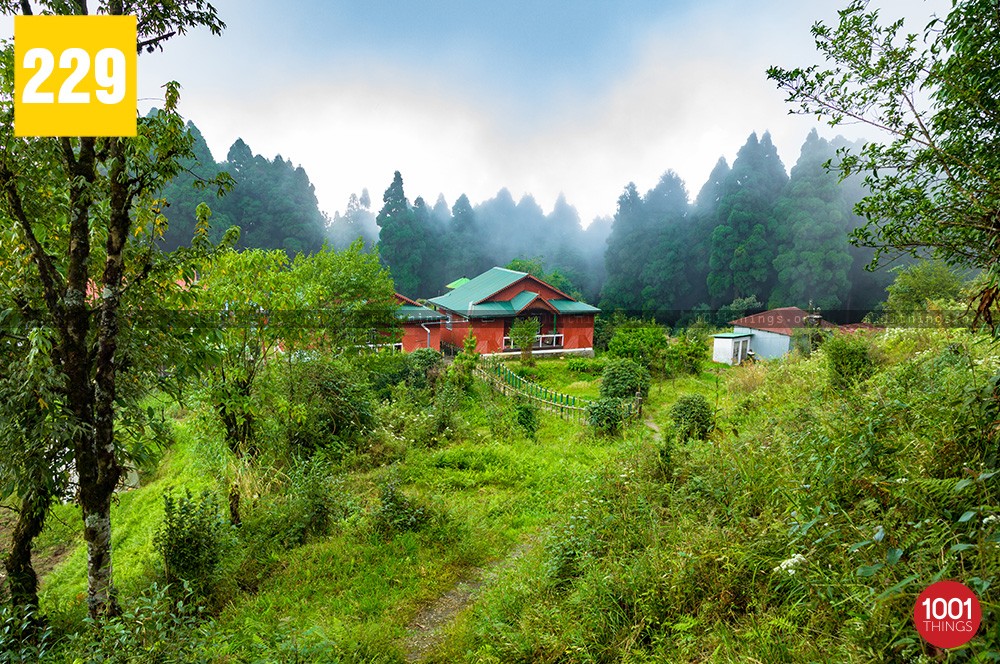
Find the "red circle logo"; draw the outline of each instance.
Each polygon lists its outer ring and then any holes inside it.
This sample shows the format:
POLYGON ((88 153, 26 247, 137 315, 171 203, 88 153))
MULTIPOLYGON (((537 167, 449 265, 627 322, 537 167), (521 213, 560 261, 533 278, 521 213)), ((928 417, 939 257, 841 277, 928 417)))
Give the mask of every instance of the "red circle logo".
POLYGON ((942 648, 954 648, 969 642, 977 632, 981 623, 982 613, 979 601, 973 591, 963 584, 955 581, 939 581, 926 588, 917 598, 913 611, 914 624, 921 637, 932 645, 942 648))

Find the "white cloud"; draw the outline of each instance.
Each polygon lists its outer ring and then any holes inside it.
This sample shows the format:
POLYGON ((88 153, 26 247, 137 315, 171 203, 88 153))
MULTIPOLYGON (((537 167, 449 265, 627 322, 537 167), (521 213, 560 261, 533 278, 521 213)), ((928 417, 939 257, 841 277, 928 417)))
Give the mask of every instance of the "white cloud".
MULTIPOLYGON (((432 202, 441 191, 451 203, 461 192, 478 202, 507 186, 515 196, 530 192, 547 208, 562 191, 586 223, 596 215, 613 214, 618 194, 630 179, 645 191, 669 168, 677 170, 694 196, 721 154, 731 161, 751 131, 770 131, 784 163, 791 167, 813 119, 789 115, 782 94, 765 76, 766 66, 807 64, 816 61, 808 28, 815 18, 832 19, 834 8, 817 17, 815 7, 777 1, 759 3, 749 15, 746 4, 726 1, 700 5, 679 24, 651 25, 632 66, 605 90, 579 91, 526 117, 510 110, 526 100, 509 100, 501 90, 492 99, 446 80, 446 73, 413 70, 404 63, 373 63, 346 71, 321 66, 301 73, 302 59, 282 66, 276 53, 252 53, 252 35, 237 28, 233 43, 200 41, 188 50, 206 61, 205 47, 245 53, 245 67, 195 77, 185 92, 184 111, 201 128, 219 160, 236 137, 243 137, 253 150, 272 158, 277 152, 304 166, 315 184, 321 207, 331 213, 344 207, 350 193, 369 188, 376 209, 394 170, 401 170, 410 200, 421 194, 432 202)), ((187 53, 169 56, 171 66, 187 69, 187 53)))

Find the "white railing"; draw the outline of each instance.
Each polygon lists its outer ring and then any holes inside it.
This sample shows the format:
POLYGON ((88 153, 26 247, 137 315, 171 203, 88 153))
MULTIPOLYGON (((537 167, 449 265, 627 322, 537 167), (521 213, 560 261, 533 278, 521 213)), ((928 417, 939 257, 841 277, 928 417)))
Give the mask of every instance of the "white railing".
MULTIPOLYGON (((563 346, 564 342, 564 334, 546 334, 544 335, 536 335, 535 342, 532 348, 550 348, 563 346)), ((503 348, 512 350, 516 348, 508 335, 503 338, 503 348)))

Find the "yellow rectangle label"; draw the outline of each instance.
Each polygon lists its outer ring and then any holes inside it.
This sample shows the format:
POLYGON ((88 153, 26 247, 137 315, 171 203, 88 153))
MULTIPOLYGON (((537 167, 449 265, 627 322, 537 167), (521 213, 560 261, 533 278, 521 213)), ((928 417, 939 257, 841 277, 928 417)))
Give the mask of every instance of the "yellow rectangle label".
POLYGON ((136 16, 16 16, 14 28, 15 63, 15 136, 135 136, 137 125, 137 87, 136 16))

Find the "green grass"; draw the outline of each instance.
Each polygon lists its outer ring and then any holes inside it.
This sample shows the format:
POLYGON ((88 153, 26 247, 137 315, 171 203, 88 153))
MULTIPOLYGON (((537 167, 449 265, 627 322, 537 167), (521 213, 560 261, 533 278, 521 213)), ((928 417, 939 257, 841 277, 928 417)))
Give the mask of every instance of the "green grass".
MULTIPOLYGON (((697 391, 719 404, 719 426, 708 440, 652 444, 647 438, 603 468, 549 531, 546 546, 507 571, 452 631, 436 661, 503 662, 564 661, 761 661, 928 661, 910 619, 916 595, 937 578, 956 578, 975 588, 987 616, 996 616, 1000 597, 993 585, 1000 577, 1000 533, 995 525, 998 506, 996 421, 1000 412, 990 382, 1000 367, 996 346, 963 332, 917 330, 888 332, 867 344, 879 370, 858 386, 831 382, 823 353, 726 371, 726 382, 717 393, 713 375, 661 384, 651 392, 650 410, 658 420, 680 392, 697 391)), ((1000 654, 996 630, 984 629, 954 660, 994 661, 1000 654)))
POLYGON ((522 367, 520 360, 509 360, 505 362, 513 370, 523 369, 529 372, 530 380, 544 386, 562 393, 589 399, 597 399, 600 395, 600 375, 571 371, 566 368, 566 358, 538 358, 533 367, 522 367))
MULTIPOLYGON (((175 442, 166 452, 157 472, 139 489, 118 493, 112 507, 113 538, 112 545, 115 582, 120 594, 125 597, 137 595, 153 580, 158 560, 152 542, 153 534, 160 524, 163 512, 163 492, 184 486, 196 493, 216 486, 214 470, 206 464, 203 446, 198 441, 189 424, 182 422, 175 426, 175 442)), ((80 516, 78 507, 68 504, 57 506, 38 542, 40 551, 51 551, 51 547, 70 546, 69 551, 55 569, 44 577, 40 586, 41 609, 55 619, 68 624, 78 620, 86 613, 86 548, 80 534, 80 516)))
MULTIPOLYGON (((359 657, 378 652, 399 655, 407 623, 415 616, 420 607, 450 589, 463 576, 506 555, 519 542, 532 540, 565 509, 569 497, 590 470, 626 453, 621 440, 592 439, 578 426, 543 414, 535 442, 519 437, 497 440, 475 426, 452 444, 439 448, 411 447, 399 463, 353 476, 353 488, 371 502, 374 488, 393 476, 408 494, 420 498, 444 519, 427 532, 401 534, 385 542, 373 537, 361 522, 332 537, 291 552, 255 596, 236 599, 223 613, 219 623, 226 629, 267 633, 286 618, 296 625, 314 627, 332 643, 352 644, 347 655, 359 657)), ((480 414, 474 405, 465 412, 473 422, 480 414)), ((480 393, 480 399, 495 398, 480 393)))
MULTIPOLYGON (((298 537, 302 481, 288 465, 251 467, 240 472, 245 522, 225 556, 224 574, 213 596, 212 644, 200 655, 210 661, 283 661, 340 658, 344 661, 400 661, 404 656, 407 627, 420 610, 462 580, 484 575, 482 598, 449 627, 437 661, 613 660, 621 657, 693 659, 744 652, 751 638, 786 636, 780 626, 792 619, 765 600, 744 622, 734 623, 726 603, 753 604, 766 572, 785 556, 788 508, 773 498, 794 472, 794 456, 787 447, 796 430, 782 429, 782 445, 765 454, 757 453, 769 428, 803 414, 799 399, 826 396, 810 364, 791 362, 770 367, 763 379, 709 369, 699 376, 655 381, 645 405, 645 418, 665 428, 675 399, 693 391, 704 395, 720 410, 720 428, 707 441, 676 448, 669 463, 664 461, 661 438, 640 422, 615 437, 594 436, 585 426, 541 412, 538 433, 530 440, 517 425, 511 402, 480 384, 456 407, 446 433, 427 438, 427 405, 400 403, 380 406, 383 427, 371 433, 369 451, 329 465, 327 504, 338 513, 326 535, 298 537), (373 528, 381 487, 390 482, 431 516, 430 524, 416 531, 382 535, 373 528), (737 427, 744 432, 720 456, 720 447, 737 427), (727 376, 745 382, 746 393, 726 388, 727 376), (755 523, 769 523, 762 536, 755 523)), ((210 417, 191 412, 175 423, 175 441, 143 488, 121 494, 113 512, 115 581, 126 605, 158 578, 160 564, 151 539, 162 518, 163 491, 208 489, 223 497, 234 465, 210 417)), ((43 581, 43 606, 60 628, 72 630, 84 613, 85 552, 76 538, 73 552, 43 581)), ((536 368, 541 383, 553 389, 596 397, 600 377, 568 371, 563 360, 544 360, 536 368)), ((68 506, 58 508, 67 526, 52 522, 40 542, 73 536, 76 512, 68 506)), ((782 650, 752 652, 783 657, 782 650)))
MULTIPOLYGON (((573 508, 597 468, 613 466, 634 453, 637 437, 646 435, 642 426, 629 436, 595 437, 584 426, 541 412, 537 434, 529 440, 517 426, 510 401, 479 384, 459 409, 446 443, 434 444, 406 439, 408 429, 373 434, 373 446, 381 451, 369 461, 353 457, 331 467, 331 479, 352 505, 327 536, 309 538, 300 546, 268 540, 237 545, 226 554, 225 578, 212 601, 218 612, 212 628, 227 636, 205 655, 218 661, 266 659, 278 652, 306 652, 309 643, 350 660, 399 659, 409 623, 422 607, 450 589, 460 579, 475 575, 506 557, 516 547, 541 548, 549 528, 573 508), (434 516, 430 527, 385 538, 372 531, 372 515, 379 505, 379 487, 391 480, 434 516)), ((163 492, 189 489, 196 495, 204 488, 224 497, 232 462, 210 419, 191 412, 174 424, 175 441, 140 489, 119 494, 113 510, 115 583, 126 606, 159 577, 161 564, 151 540, 163 517, 163 492)), ((52 542, 68 536, 74 550, 43 580, 42 607, 62 629, 72 630, 85 613, 85 547, 73 535, 79 516, 71 505, 56 510, 64 522, 52 522, 39 542, 52 542)), ((245 527, 273 528, 279 538, 291 497, 281 497, 294 487, 288 468, 243 471, 245 527), (261 510, 274 509, 278 524, 261 510)), ((403 408, 402 420, 419 421, 419 410, 403 408)))

